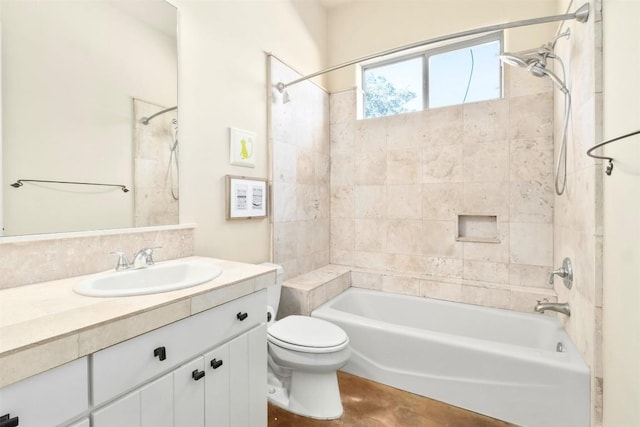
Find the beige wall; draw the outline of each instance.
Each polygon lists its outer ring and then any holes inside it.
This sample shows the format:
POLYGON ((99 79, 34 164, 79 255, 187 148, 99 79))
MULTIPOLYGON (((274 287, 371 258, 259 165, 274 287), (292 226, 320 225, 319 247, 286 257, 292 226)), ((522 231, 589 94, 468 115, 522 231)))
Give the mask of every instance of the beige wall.
MULTIPOLYGON (((330 9, 328 16, 329 54, 328 61, 330 65, 340 64, 350 60, 408 44, 461 31, 518 20, 556 14, 556 0, 488 1, 451 0, 415 1, 409 0, 396 0, 392 1, 355 1, 330 9)), ((515 29, 505 35, 506 50, 515 51, 529 49, 545 43, 554 32, 558 24, 546 24, 537 26, 515 29)), ((356 67, 349 67, 330 73, 329 78, 329 90, 334 92, 354 87, 356 80, 356 67)))
MULTIPOLYGON (((640 426, 640 323, 640 196, 640 135, 626 140, 614 143, 606 148, 605 154, 615 159, 615 167, 611 176, 604 176, 604 309, 603 313, 604 413, 604 426, 640 426)), ((611 138, 637 130, 640 126, 640 42, 640 0, 605 0, 603 5, 604 77, 603 84, 604 138, 611 138)))
POLYGON ((199 1, 175 0, 180 13, 179 20, 179 87, 181 159, 180 181, 180 222, 194 222, 198 224, 195 237, 195 250, 197 255, 212 256, 247 262, 267 261, 270 257, 270 220, 249 220, 225 221, 224 176, 228 174, 267 178, 268 174, 267 125, 266 52, 271 52, 289 61, 294 68, 314 71, 326 65, 326 17, 324 9, 317 2, 260 1, 199 1), (257 132, 257 163, 255 169, 229 165, 229 126, 257 132))

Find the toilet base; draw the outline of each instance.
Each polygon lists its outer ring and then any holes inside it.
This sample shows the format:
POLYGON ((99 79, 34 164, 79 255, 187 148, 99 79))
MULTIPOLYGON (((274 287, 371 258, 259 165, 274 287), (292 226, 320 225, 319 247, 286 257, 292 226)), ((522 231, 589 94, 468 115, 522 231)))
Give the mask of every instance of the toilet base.
POLYGON ((295 414, 316 419, 329 420, 339 418, 343 412, 336 372, 322 373, 307 373, 294 370, 286 381, 280 381, 273 372, 269 372, 268 395, 269 402, 275 405, 295 414))

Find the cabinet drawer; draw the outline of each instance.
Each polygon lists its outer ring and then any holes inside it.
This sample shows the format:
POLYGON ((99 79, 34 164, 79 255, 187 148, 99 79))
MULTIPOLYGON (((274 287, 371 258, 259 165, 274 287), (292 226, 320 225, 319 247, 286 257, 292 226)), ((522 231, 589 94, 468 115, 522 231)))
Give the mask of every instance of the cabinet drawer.
POLYGON ((65 421, 77 416, 88 409, 88 377, 87 358, 85 357, 55 368, 0 389, 0 417, 9 414, 9 418, 19 417, 19 426, 35 427, 59 425, 65 421))
POLYGON ((256 325, 265 321, 266 311, 266 291, 263 290, 232 301, 100 351, 92 355, 92 378, 93 404, 98 405, 141 384, 227 340, 250 329, 256 325))

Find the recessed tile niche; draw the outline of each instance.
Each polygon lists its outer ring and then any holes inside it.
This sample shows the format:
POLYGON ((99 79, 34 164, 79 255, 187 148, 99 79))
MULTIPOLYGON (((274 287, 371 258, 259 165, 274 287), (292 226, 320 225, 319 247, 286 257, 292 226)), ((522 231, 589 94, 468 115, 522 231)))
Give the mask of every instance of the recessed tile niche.
POLYGON ((466 242, 500 243, 500 239, 498 238, 497 215, 458 215, 457 230, 458 228, 456 240, 466 242))

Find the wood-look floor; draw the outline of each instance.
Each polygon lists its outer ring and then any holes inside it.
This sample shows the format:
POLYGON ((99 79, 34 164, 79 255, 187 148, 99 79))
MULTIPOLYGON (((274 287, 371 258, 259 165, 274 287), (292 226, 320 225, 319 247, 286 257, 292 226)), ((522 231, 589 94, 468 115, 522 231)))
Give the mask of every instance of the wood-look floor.
POLYGON ((331 427, 338 426, 361 427, 509 427, 513 424, 491 418, 437 401, 390 387, 385 385, 339 371, 338 376, 344 413, 340 419, 334 420, 316 420, 295 415, 273 405, 269 404, 268 409, 268 427, 331 427))

